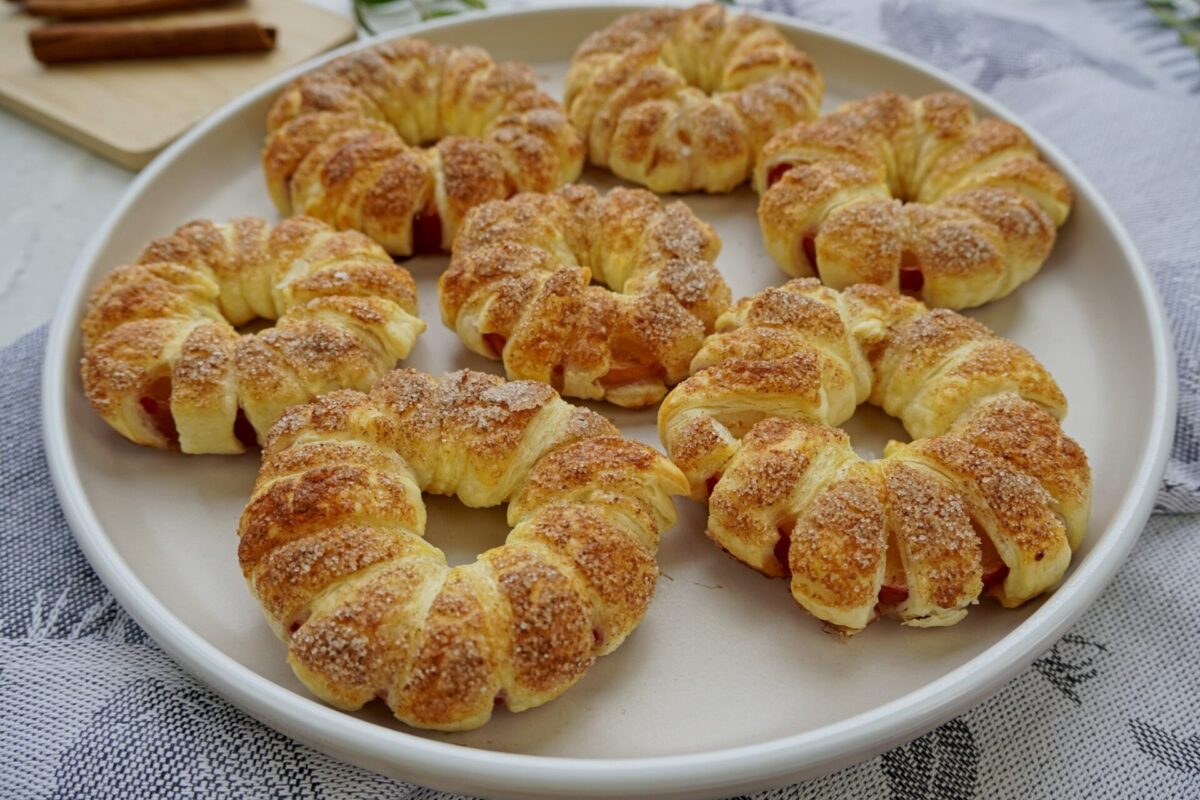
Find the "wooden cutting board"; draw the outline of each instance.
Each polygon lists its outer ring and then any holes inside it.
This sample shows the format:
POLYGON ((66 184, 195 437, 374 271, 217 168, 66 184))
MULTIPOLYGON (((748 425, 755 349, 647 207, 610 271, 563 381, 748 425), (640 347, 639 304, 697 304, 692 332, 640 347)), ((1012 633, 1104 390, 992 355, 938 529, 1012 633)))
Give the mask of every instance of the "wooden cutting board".
POLYGON ((233 98, 291 66, 352 39, 356 35, 353 20, 298 0, 251 0, 246 6, 187 14, 186 20, 252 18, 278 29, 277 48, 269 53, 44 66, 32 59, 26 38, 28 29, 39 23, 4 2, 0 11, 0 104, 126 167, 138 169, 199 120, 233 98))

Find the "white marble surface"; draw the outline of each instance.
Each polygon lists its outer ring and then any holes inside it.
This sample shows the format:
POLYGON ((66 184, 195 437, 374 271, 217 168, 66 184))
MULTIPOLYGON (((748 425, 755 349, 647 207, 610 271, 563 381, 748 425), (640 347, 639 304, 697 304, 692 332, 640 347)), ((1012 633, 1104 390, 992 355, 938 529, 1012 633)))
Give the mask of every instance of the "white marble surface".
MULTIPOLYGON (((54 312, 61 289, 80 251, 137 173, 114 164, 6 110, 0 109, 0 196, 0 346, 6 345, 27 331, 49 320, 54 312)), ((349 15, 350 0, 313 0, 317 4, 349 15)))
POLYGON ((0 163, 4 164, 0 188, 0 343, 0 347, 51 318, 62 285, 81 249, 135 175, 7 111, 0 111, 0 163))

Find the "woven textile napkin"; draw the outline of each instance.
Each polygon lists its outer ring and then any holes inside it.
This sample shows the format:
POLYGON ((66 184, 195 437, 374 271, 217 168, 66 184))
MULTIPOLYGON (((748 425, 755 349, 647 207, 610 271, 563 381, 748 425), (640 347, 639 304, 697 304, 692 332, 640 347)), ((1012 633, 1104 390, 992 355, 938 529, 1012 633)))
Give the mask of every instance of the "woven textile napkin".
MULTIPOLYGON (((1116 581, 1073 630, 1000 693, 973 710, 899 749, 825 778, 755 796, 759 798, 1057 798, 1200 797, 1200 617, 1192 610, 1200 576, 1200 405, 1200 174, 1200 63, 1135 0, 1005 4, 1001 17, 993 5, 889 0, 854 3, 797 0, 764 6, 898 47, 967 79, 1007 104, 1063 148, 1110 199, 1154 271, 1173 323, 1180 373, 1180 416, 1174 451, 1155 516, 1116 581)), ((230 706, 181 671, 114 602, 74 544, 51 487, 41 439, 38 389, 45 331, 39 329, 0 352, 0 789, 0 798, 274 797, 450 800, 452 796, 397 782, 345 765, 276 733, 230 706)))

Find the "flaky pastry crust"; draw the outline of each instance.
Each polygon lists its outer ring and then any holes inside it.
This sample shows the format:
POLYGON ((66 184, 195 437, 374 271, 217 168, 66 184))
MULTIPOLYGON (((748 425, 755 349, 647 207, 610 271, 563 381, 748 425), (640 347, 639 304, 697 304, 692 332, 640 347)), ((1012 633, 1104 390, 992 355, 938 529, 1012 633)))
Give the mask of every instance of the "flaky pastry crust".
POLYGON ((792 276, 816 276, 836 290, 857 283, 872 283, 909 292, 932 307, 971 308, 1004 297, 1036 274, 1054 246, 1057 227, 1065 223, 1072 205, 1072 191, 1062 176, 1042 159, 1022 129, 999 119, 977 119, 967 98, 947 91, 914 100, 887 92, 843 105, 819 120, 782 131, 766 143, 755 168, 754 183, 761 196, 758 215, 766 247, 780 268, 792 276))
POLYGON ((590 162, 660 193, 702 191, 713 193, 730 191, 750 178, 756 154, 772 134, 795 123, 817 117, 825 84, 813 62, 770 24, 752 16, 727 12, 721 5, 710 3, 687 9, 663 8, 629 14, 586 39, 577 49, 566 80, 564 102, 573 123, 585 135, 590 162))
POLYGON ((305 213, 340 228, 362 230, 396 256, 448 250, 463 216, 473 206, 522 191, 549 191, 578 177, 584 154, 583 142, 556 101, 537 88, 531 68, 516 62, 496 64, 482 48, 438 45, 420 39, 400 38, 335 59, 289 84, 269 112, 262 162, 271 196, 281 213, 305 213))
POLYGON ((700 220, 681 202, 664 205, 646 190, 617 188, 602 196, 588 186, 570 186, 550 194, 526 194, 482 205, 470 212, 455 244, 451 264, 438 283, 442 317, 472 351, 493 358, 502 357, 508 377, 544 381, 568 396, 606 400, 626 407, 642 407, 660 401, 668 387, 687 376, 690 361, 730 302, 730 291, 714 265, 721 243, 711 228, 700 220))
POLYGON ((592 411, 569 405, 545 384, 462 371, 437 378, 412 370, 395 370, 369 392, 337 391, 288 410, 266 439, 262 469, 240 523, 239 559, 245 576, 274 631, 288 644, 288 660, 299 679, 323 701, 351 711, 378 697, 405 723, 421 728, 464 730, 485 724, 498 704, 520 712, 554 699, 581 678, 596 656, 612 652, 643 618, 658 575, 655 553, 661 533, 675 522, 672 496, 687 492, 681 472, 653 448, 621 438, 614 426, 592 411), (457 496, 469 507, 508 505, 509 537, 470 565, 448 566, 443 552, 424 540, 425 512, 421 492, 457 496))
POLYGON ((692 497, 709 505, 708 535, 731 555, 769 576, 789 578, 794 599, 814 615, 841 630, 856 633, 880 614, 892 614, 915 627, 957 623, 985 590, 1012 608, 1048 590, 1061 578, 1085 532, 1090 509, 1091 475, 1085 453, 1059 426, 1067 404, 1054 379, 1027 351, 968 318, 866 283, 838 293, 812 278, 795 280, 746 299, 723 317, 692 363, 693 375, 673 389, 660 407, 659 430, 670 456, 688 477, 692 497), (881 460, 863 460, 838 426, 866 401, 900 420, 914 441, 889 443, 881 460))
POLYGON ((198 219, 149 244, 135 263, 117 268, 92 292, 82 326, 84 352, 81 369, 84 390, 93 407, 114 429, 137 444, 192 453, 240 453, 260 439, 288 406, 337 388, 367 388, 408 353, 425 326, 417 316, 417 295, 412 277, 379 246, 358 232, 338 232, 314 218, 292 217, 273 226, 260 218, 244 217, 223 224, 198 219), (256 321, 273 321, 273 326, 255 333, 240 333, 236 327, 256 321))

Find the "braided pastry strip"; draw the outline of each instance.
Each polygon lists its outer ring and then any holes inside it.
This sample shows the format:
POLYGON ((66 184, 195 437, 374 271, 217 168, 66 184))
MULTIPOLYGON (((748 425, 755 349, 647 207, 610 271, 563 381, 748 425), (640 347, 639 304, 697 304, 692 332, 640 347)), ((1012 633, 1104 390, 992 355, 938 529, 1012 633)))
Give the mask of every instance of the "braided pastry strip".
POLYGON ((481 48, 438 45, 419 39, 400 38, 337 58, 288 85, 269 112, 262 165, 272 198, 282 213, 304 213, 320 218, 341 229, 360 229, 396 256, 448 250, 463 216, 473 205, 525 191, 548 191, 577 179, 583 163, 583 143, 557 102, 538 89, 530 66, 513 62, 497 64, 481 48))
POLYGON ((357 709, 378 696, 404 723, 423 728, 462 730, 484 725, 499 702, 518 712, 548 702, 576 683, 597 656, 613 651, 644 616, 659 571, 654 556, 661 532, 675 523, 672 495, 686 493, 686 481, 676 468, 653 448, 621 438, 614 426, 592 411, 571 406, 546 385, 463 371, 437 379, 413 370, 395 370, 367 394, 340 390, 288 411, 266 439, 262 469, 240 523, 239 557, 243 572, 275 632, 289 644, 288 660, 297 676, 321 699, 341 709, 357 709), (508 521, 514 528, 503 545, 483 553, 474 564, 449 567, 442 552, 422 539, 426 519, 420 492, 458 496, 468 507, 508 504, 508 521))
POLYGON ((811 613, 844 631, 856 632, 884 612, 914 626, 953 625, 986 589, 1009 608, 1041 594, 1060 580, 1085 532, 1090 508, 1091 476, 1085 453, 1058 425, 1067 403, 1050 375, 1027 351, 970 319, 875 286, 859 285, 839 293, 812 279, 799 279, 744 300, 718 321, 717 330, 693 360, 693 376, 674 388, 660 407, 659 431, 671 457, 688 477, 693 498, 709 504, 708 536, 733 556, 770 577, 790 576, 792 596, 811 613), (915 441, 889 444, 883 459, 867 462, 854 452, 845 433, 835 428, 866 400, 899 419, 915 441))
POLYGON ((665 205, 648 191, 618 188, 601 197, 591 186, 569 186, 551 194, 521 194, 509 200, 480 205, 469 214, 456 241, 450 266, 438 283, 443 320, 472 351, 491 358, 502 357, 508 377, 549 382, 566 396, 606 400, 626 407, 643 407, 661 400, 667 387, 686 377, 691 359, 730 302, 730 291, 714 265, 721 243, 712 229, 680 202, 665 205))
POLYGON ((721 5, 710 3, 686 9, 657 9, 625 15, 604 30, 592 34, 577 48, 565 84, 564 101, 572 122, 586 137, 591 162, 659 193, 696 191, 727 192, 749 179, 757 152, 774 132, 817 116, 824 88, 823 78, 811 60, 769 23, 748 15, 727 13, 721 5))
POLYGON ((368 388, 409 351, 426 325, 418 318, 416 289, 410 273, 395 264, 384 250, 360 233, 336 231, 314 219, 294 216, 274 226, 259 218, 247 217, 220 224, 203 219, 191 222, 146 246, 136 263, 116 268, 93 292, 82 325, 84 355, 81 370, 85 393, 95 410, 122 435, 138 444, 190 453, 239 453, 265 434, 286 408, 337 388, 368 388), (272 328, 241 336, 235 327, 257 319, 275 320, 272 328))
POLYGON ((781 269, 792 276, 816 276, 836 290, 857 283, 873 283, 914 293, 930 306, 971 308, 1005 296, 1037 273, 1055 244, 1056 228, 1066 222, 1072 203, 1072 190, 1059 173, 1042 161, 1034 145, 1018 127, 998 119, 977 119, 967 98, 955 93, 937 93, 914 100, 888 92, 845 104, 816 122, 801 124, 775 135, 764 147, 755 168, 754 187, 762 195, 758 215, 767 249, 781 269))

